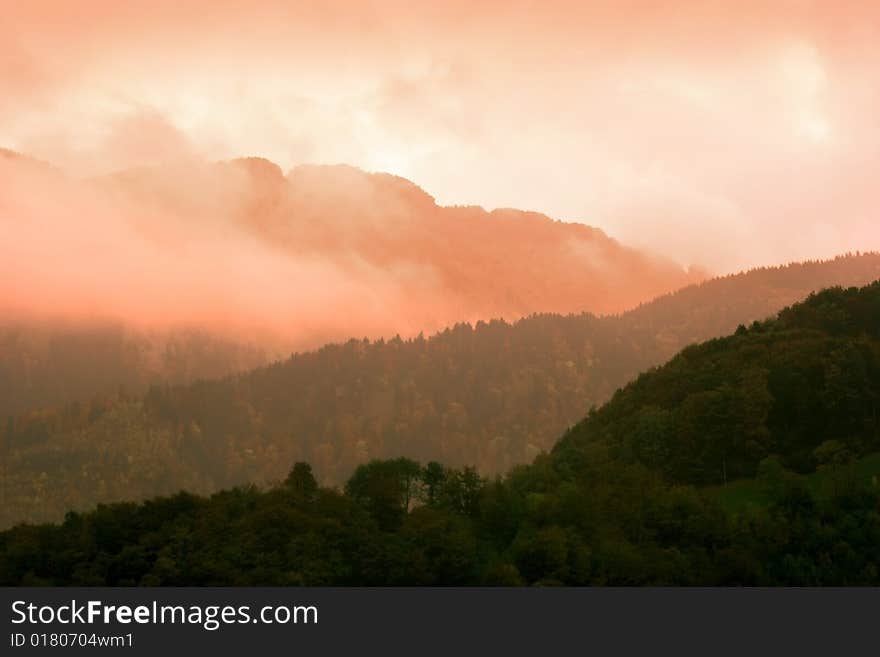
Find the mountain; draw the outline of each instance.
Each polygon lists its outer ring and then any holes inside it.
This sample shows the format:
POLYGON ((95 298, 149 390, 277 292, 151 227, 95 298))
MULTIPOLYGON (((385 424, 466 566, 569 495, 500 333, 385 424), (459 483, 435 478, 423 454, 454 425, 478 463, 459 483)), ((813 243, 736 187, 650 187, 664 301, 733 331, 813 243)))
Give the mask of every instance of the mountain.
POLYGON ((329 346, 242 374, 180 386, 155 385, 144 395, 125 395, 20 414, 7 422, 3 435, 9 503, 2 509, 2 524, 57 519, 68 509, 86 509, 98 502, 142 498, 184 489, 205 493, 241 483, 279 481, 294 461, 310 461, 321 483, 342 484, 359 465, 372 459, 402 456, 459 467, 473 464, 483 475, 500 474, 550 448, 559 435, 639 373, 666 360, 687 344, 725 333, 773 314, 788 303, 824 286, 863 284, 880 278, 880 254, 868 254, 759 270, 692 286, 616 317, 537 315, 512 324, 501 321, 459 324, 429 338, 345 342, 329 346))
MULTIPOLYGON (((429 194, 405 178, 383 173, 369 173, 347 165, 300 165, 285 175, 276 164, 260 158, 243 158, 213 165, 179 170, 142 169, 121 173, 97 182, 104 188, 172 214, 187 216, 217 211, 218 198, 229 222, 244 226, 271 247, 296 258, 325 259, 351 276, 378 276, 382 284, 393 282, 394 293, 383 298, 385 314, 398 319, 393 333, 411 334, 439 329, 458 321, 471 321, 491 317, 513 319, 536 312, 618 312, 705 277, 697 271, 688 272, 666 260, 621 245, 598 229, 579 223, 559 222, 539 213, 507 209, 488 211, 478 207, 439 206, 429 194)), ((365 334, 354 321, 339 338, 365 334)))
POLYGON ((306 463, 297 463, 283 482, 265 491, 248 486, 203 498, 184 493, 143 503, 103 506, 85 515, 69 513, 61 526, 20 526, 0 534, 0 580, 1 584, 136 585, 865 585, 880 585, 880 487, 880 281, 867 287, 823 291, 765 321, 739 327, 733 335, 688 347, 665 365, 643 374, 564 435, 554 450, 490 483, 470 468, 459 470, 399 458, 360 465, 341 491, 320 488, 306 463))
POLYGON ((413 182, 387 174, 371 174, 349 166, 300 166, 285 175, 277 165, 256 157, 217 163, 185 161, 129 170, 81 181, 27 156, 0 149, 0 175, 9 183, 0 194, 0 359, 0 417, 113 394, 122 386, 129 394, 142 395, 150 383, 182 383, 236 372, 269 362, 271 357, 354 337, 414 336, 463 321, 505 316, 509 321, 536 312, 620 311, 702 277, 670 263, 621 245, 597 229, 555 221, 538 213, 440 206, 413 182))

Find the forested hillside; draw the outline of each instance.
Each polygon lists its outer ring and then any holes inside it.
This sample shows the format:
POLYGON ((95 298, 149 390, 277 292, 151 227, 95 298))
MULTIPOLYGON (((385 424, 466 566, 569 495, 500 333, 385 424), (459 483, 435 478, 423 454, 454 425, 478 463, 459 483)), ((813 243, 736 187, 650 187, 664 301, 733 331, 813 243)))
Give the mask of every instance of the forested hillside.
POLYGON ((644 374, 615 395, 613 399, 567 433, 553 451, 558 456, 596 444, 608 444, 618 459, 638 463, 662 473, 668 481, 693 484, 717 484, 758 474, 759 464, 769 457, 778 457, 785 468, 802 473, 812 472, 816 467, 853 461, 880 449, 880 281, 868 287, 826 290, 811 296, 806 302, 786 309, 775 319, 739 327, 734 335, 688 347, 662 367, 644 374))
POLYGON ((148 584, 171 585, 246 584, 497 584, 880 585, 880 417, 880 282, 864 288, 826 290, 766 321, 738 328, 733 335, 687 348, 662 368, 645 373, 568 432, 553 450, 491 482, 468 468, 457 470, 430 463, 423 467, 405 458, 360 465, 341 492, 318 487, 308 464, 297 464, 282 483, 264 492, 252 487, 222 492, 207 498, 184 494, 139 504, 116 504, 84 515, 69 513, 61 526, 21 526, 0 534, 0 581, 4 584, 148 584))
POLYGON ((97 398, 113 399, 122 391, 128 395, 141 396, 155 383, 183 384, 202 379, 213 379, 254 368, 269 361, 277 353, 265 346, 221 337, 210 332, 196 329, 160 330, 135 329, 118 322, 10 321, 0 322, 0 417, 6 418, 30 411, 77 402, 89 402, 97 398))
POLYGON ((233 485, 279 481, 295 461, 310 462, 321 484, 342 484, 358 465, 372 459, 402 456, 460 467, 473 464, 484 476, 501 473, 549 448, 560 434, 640 372, 665 360, 686 344, 734 330, 738 324, 764 318, 813 290, 829 284, 862 284, 880 277, 880 256, 871 254, 748 272, 690 287, 617 317, 539 315, 511 324, 501 321, 461 324, 426 339, 348 342, 322 348, 246 374, 181 386, 154 386, 145 396, 130 395, 26 413, 9 419, 3 432, 7 504, 3 504, 1 524, 58 519, 68 509, 86 510, 97 502, 141 498, 182 490, 207 493, 233 485))

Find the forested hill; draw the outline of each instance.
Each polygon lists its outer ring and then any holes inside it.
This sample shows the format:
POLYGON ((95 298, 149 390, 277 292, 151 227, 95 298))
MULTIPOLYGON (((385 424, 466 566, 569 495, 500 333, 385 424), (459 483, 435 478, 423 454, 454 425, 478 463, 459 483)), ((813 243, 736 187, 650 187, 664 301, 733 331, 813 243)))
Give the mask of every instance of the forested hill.
POLYGON ((802 300, 809 294, 830 287, 860 287, 880 279, 880 253, 865 253, 842 256, 829 261, 811 261, 779 267, 757 268, 744 273, 732 274, 685 287, 644 304, 624 314, 624 320, 627 325, 656 335, 661 344, 667 341, 672 351, 670 356, 685 345, 732 332, 739 324, 768 318, 783 308, 802 300))
POLYGON ((400 459, 362 464, 341 492, 319 488, 307 464, 297 464, 283 483, 263 493, 251 487, 222 492, 207 499, 185 494, 144 503, 111 505, 85 515, 69 514, 61 526, 22 526, 0 534, 0 584, 133 584, 188 585, 227 584, 350 584, 880 585, 880 417, 880 282, 864 288, 824 290, 770 320, 740 327, 733 335, 687 348, 669 363, 638 378, 564 436, 553 451, 491 483, 470 469, 458 470, 400 459))
POLYGON ((8 503, 2 506, 0 524, 58 519, 68 509, 86 509, 98 502, 142 498, 184 489, 204 493, 247 482, 263 483, 281 479, 294 461, 310 461, 320 482, 339 485, 358 465, 371 459, 404 456, 456 466, 475 465, 482 474, 501 473, 549 448, 561 433, 641 371, 664 361, 687 343, 734 330, 737 324, 764 318, 823 285, 863 283, 880 277, 880 256, 872 254, 749 272, 687 289, 617 317, 539 315, 511 324, 499 321, 456 326, 427 339, 351 342, 326 347, 244 375, 174 387, 155 387, 144 396, 128 396, 30 413, 9 419, 3 433, 8 503))
POLYGON ((775 456, 788 469, 806 474, 823 465, 848 462, 880 450, 880 280, 869 287, 825 290, 784 311, 775 319, 739 327, 733 335, 688 347, 662 367, 645 373, 614 395, 613 399, 569 431, 553 450, 556 460, 567 461, 572 453, 587 452, 601 444, 621 460, 638 463, 662 473, 668 481, 695 484, 722 484, 733 479, 755 476, 763 459, 775 456))

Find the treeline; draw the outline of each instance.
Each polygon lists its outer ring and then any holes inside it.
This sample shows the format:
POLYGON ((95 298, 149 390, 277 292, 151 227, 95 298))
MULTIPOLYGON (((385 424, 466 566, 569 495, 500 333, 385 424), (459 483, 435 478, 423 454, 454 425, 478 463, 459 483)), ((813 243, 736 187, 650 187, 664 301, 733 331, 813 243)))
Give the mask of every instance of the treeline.
POLYGON ((0 585, 141 586, 294 585, 879 585, 880 561, 876 548, 880 535, 880 498, 876 485, 855 476, 851 467, 836 465, 829 472, 835 483, 825 492, 813 492, 803 478, 774 466, 755 482, 762 503, 739 515, 726 511, 710 490, 672 485, 644 467, 595 458, 574 469, 542 457, 530 466, 520 466, 504 479, 487 482, 470 471, 449 471, 434 463, 421 468, 410 460, 376 461, 360 468, 344 491, 318 487, 307 465, 298 463, 285 483, 262 492, 254 487, 235 488, 205 498, 184 493, 140 503, 116 503, 85 514, 69 513, 61 525, 22 525, 0 533, 0 585), (442 473, 442 485, 432 499, 428 495, 434 472, 442 473))
POLYGON ((61 525, 20 526, 0 534, 0 584, 258 585, 517 585, 601 584, 606 585, 880 585, 880 486, 880 423, 876 414, 880 390, 880 281, 866 288, 825 290, 770 320, 740 327, 733 335, 686 349, 666 365, 643 375, 566 434, 553 451, 490 482, 471 468, 456 469, 399 458, 360 465, 341 491, 319 487, 308 464, 297 463, 283 482, 267 490, 236 488, 205 498, 183 493, 146 502, 102 506, 88 514, 69 513, 61 525), (733 489, 748 499, 733 509, 723 501, 733 489))
POLYGON ((500 474, 550 448, 557 437, 638 373, 665 360, 687 343, 732 331, 738 324, 764 318, 826 284, 860 284, 880 277, 880 255, 868 254, 753 271, 691 287, 615 317, 539 315, 512 324, 500 321, 458 325, 427 339, 356 341, 333 345, 240 375, 181 386, 154 386, 143 396, 129 395, 31 412, 9 419, 3 432, 7 502, 0 511, 0 523, 56 520, 67 510, 91 508, 96 502, 144 498, 184 489, 200 493, 248 483, 266 484, 283 478, 291 462, 310 462, 320 483, 341 485, 358 465, 369 460, 405 456, 421 462, 438 461, 457 468, 473 464, 482 475, 500 474))

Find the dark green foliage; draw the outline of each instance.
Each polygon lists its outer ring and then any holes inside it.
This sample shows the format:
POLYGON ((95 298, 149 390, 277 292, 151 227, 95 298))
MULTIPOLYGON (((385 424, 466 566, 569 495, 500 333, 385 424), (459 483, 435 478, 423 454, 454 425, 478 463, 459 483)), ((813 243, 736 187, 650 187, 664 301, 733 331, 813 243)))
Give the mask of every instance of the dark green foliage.
POLYGON ((302 462, 297 462, 284 482, 285 487, 296 495, 300 499, 307 501, 313 500, 318 490, 318 485, 315 479, 310 465, 302 462))
POLYGON ((389 531, 398 529, 406 516, 417 494, 420 483, 421 467, 415 462, 404 457, 393 460, 383 461, 375 460, 358 467, 345 486, 345 492, 347 496, 364 507, 382 530, 389 531))
POLYGON ((298 462, 283 483, 266 491, 241 487, 203 498, 184 494, 140 503, 103 506, 88 514, 69 514, 60 526, 19 526, 0 534, 0 584, 319 585, 880 585, 880 432, 876 410, 880 378, 880 282, 865 288, 825 291, 769 320, 725 338, 688 348, 663 367, 644 374, 564 436, 555 449, 489 483, 470 469, 449 469, 432 462, 423 467, 408 458, 369 462, 358 467, 341 492, 316 486, 309 467, 298 462))
POLYGON ((817 497, 797 475, 784 473, 782 484, 750 513, 726 514, 706 490, 672 485, 645 469, 607 459, 546 491, 548 471, 540 469, 505 481, 479 482, 477 514, 470 516, 437 505, 417 504, 409 513, 392 515, 395 526, 381 526, 388 518, 350 496, 320 488, 309 501, 286 485, 262 492, 252 489, 232 489, 205 499, 182 495, 134 504, 105 505, 86 515, 71 514, 58 526, 19 526, 0 534, 0 585, 108 585, 613 585, 855 585, 880 584, 880 498, 876 485, 850 479, 843 469, 835 473, 844 481, 827 496, 817 497))
POLYGON ((689 347, 661 368, 643 374, 588 419, 570 431, 556 450, 563 451, 584 443, 605 443, 621 460, 638 462, 661 471, 669 481, 702 485, 755 476, 760 462, 770 455, 778 455, 785 467, 798 472, 811 472, 818 465, 840 465, 880 449, 880 283, 862 289, 826 290, 781 313, 778 319, 759 324, 732 336, 689 347))

